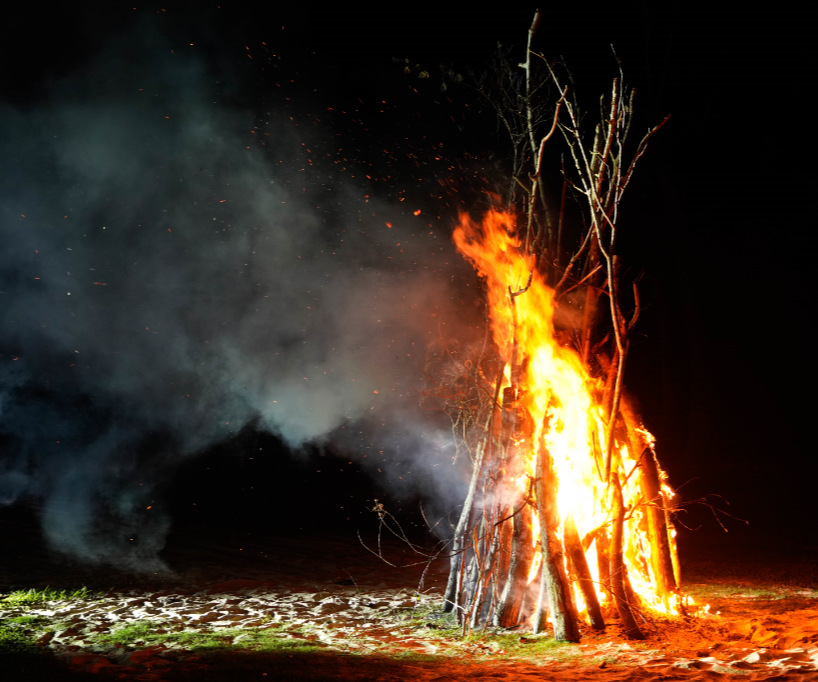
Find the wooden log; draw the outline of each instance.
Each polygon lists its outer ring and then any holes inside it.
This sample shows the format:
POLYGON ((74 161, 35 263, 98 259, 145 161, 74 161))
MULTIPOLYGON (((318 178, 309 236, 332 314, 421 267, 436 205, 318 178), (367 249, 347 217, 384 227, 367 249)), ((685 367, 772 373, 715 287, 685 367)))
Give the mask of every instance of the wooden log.
POLYGON ((533 634, 539 634, 545 630, 547 626, 546 616, 552 610, 548 597, 548 588, 543 571, 542 556, 540 564, 536 578, 538 588, 537 599, 532 624, 532 630, 533 634))
MULTIPOLYGON (((607 604, 613 604, 613 596, 611 591, 610 574, 610 537, 605 527, 601 527, 595 531, 594 536, 597 552, 597 565, 599 573, 600 583, 606 596, 607 604)), ((584 542, 582 547, 587 550, 584 542)))
POLYGON ((506 507, 503 512, 503 516, 498 523, 498 532, 499 544, 498 559, 496 572, 497 576, 496 585, 496 602, 491 621, 494 626, 499 626, 499 619, 504 605, 506 587, 510 576, 514 553, 514 525, 513 521, 514 507, 506 507))
POLYGON ((579 642, 579 633, 576 613, 572 603, 568 582, 563 567, 562 549, 556 536, 557 519, 553 476, 551 474, 550 454, 541 442, 536 457, 535 490, 540 528, 541 571, 540 594, 534 628, 536 633, 544 628, 544 606, 546 598, 552 623, 554 638, 558 641, 579 642))
POLYGON ((484 461, 494 454, 497 433, 502 429, 500 423, 502 419, 498 402, 503 380, 503 367, 498 375, 495 386, 491 412, 486 424, 484 437, 479 442, 473 463, 472 473, 466 498, 455 530, 450 561, 450 570, 444 595, 443 612, 451 612, 462 606, 463 583, 468 564, 466 550, 466 540, 474 521, 474 502, 479 483, 484 476, 484 461))
POLYGON ((478 625, 481 616, 485 609, 485 600, 491 576, 494 556, 493 548, 494 544, 494 538, 491 534, 492 526, 485 517, 479 527, 478 534, 475 540, 476 549, 475 554, 475 581, 468 594, 469 603, 466 617, 464 617, 464 634, 478 625))
POLYGON ((466 539, 471 521, 474 504, 475 496, 482 469, 483 457, 487 441, 483 440, 478 448, 478 452, 473 465, 472 475, 468 491, 454 535, 450 559, 450 570, 444 595, 443 611, 447 613, 462 605, 459 598, 462 591, 462 582, 467 565, 466 544, 466 539))
POLYGON ((653 452, 651 448, 645 448, 640 459, 640 465, 643 475, 641 479, 644 494, 647 501, 646 513, 648 538, 651 548, 650 558, 657 589, 661 595, 665 596, 677 591, 677 585, 672 555, 672 547, 666 515, 666 502, 661 487, 658 465, 653 452))
POLYGON ((518 513, 509 521, 513 526, 510 563, 506 581, 500 597, 495 622, 498 627, 511 628, 523 624, 527 615, 527 595, 529 590, 528 579, 534 555, 531 530, 532 519, 530 506, 524 502, 518 513))
MULTIPOLYGON (((530 499, 532 489, 530 485, 526 493, 519 491, 513 498, 513 511, 509 522, 512 528, 509 567, 500 597, 495 619, 495 624, 501 627, 509 628, 521 625, 526 617, 524 609, 528 587, 528 574, 534 557, 531 528, 532 522, 530 499)), ((525 434, 530 431, 530 418, 526 412, 520 408, 518 401, 519 391, 514 386, 503 389, 503 439, 505 443, 525 443, 525 434)), ((525 446, 509 445, 507 451, 509 455, 505 462, 504 479, 510 482, 526 474, 524 464, 526 457, 525 446)), ((512 363, 512 382, 518 382, 525 363, 512 363)))
POLYGON ((666 507, 665 510, 665 521, 668 532, 668 540, 671 554, 671 558, 676 585, 681 587, 681 571, 680 567, 677 547, 674 535, 674 531, 671 516, 671 510, 666 507))
POLYGON ((563 533, 564 545, 579 587, 585 601, 590 625, 594 630, 601 631, 605 629, 605 625, 595 587, 583 548, 573 518, 569 516, 564 522, 563 533))
POLYGON ((612 473, 610 482, 611 490, 613 520, 609 551, 610 580, 611 590, 615 606, 620 617, 625 635, 632 639, 643 639, 644 637, 635 620, 630 600, 630 596, 626 586, 626 569, 623 556, 623 530, 625 513, 622 494, 617 473, 612 473))

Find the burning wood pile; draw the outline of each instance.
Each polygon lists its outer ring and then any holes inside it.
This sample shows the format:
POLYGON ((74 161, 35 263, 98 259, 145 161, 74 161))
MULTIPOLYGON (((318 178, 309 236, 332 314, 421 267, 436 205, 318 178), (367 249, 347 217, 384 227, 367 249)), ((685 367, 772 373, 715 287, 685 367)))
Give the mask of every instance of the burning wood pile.
POLYGON ((580 616, 596 629, 605 628, 604 612, 614 607, 628 635, 640 637, 634 611, 645 609, 676 614, 681 607, 675 546, 669 512, 673 495, 657 462, 651 436, 641 425, 621 394, 613 413, 613 382, 593 375, 575 350, 561 343, 554 325, 555 295, 534 266, 533 257, 524 254, 510 214, 492 210, 480 224, 464 215, 453 236, 458 247, 486 281, 492 334, 502 368, 494 382, 493 398, 484 422, 484 434, 475 442, 471 488, 457 528, 446 600, 470 626, 487 620, 505 628, 529 623, 535 632, 543 629, 548 615, 558 639, 577 641, 580 616))
POLYGON ((671 514, 673 494, 658 463, 651 434, 642 425, 625 396, 624 380, 629 334, 640 312, 637 282, 625 286, 616 243, 620 202, 637 163, 658 126, 650 129, 632 148, 628 143, 634 99, 618 77, 614 80, 610 96, 603 99, 601 122, 586 134, 576 102, 555 66, 530 49, 539 19, 537 14, 531 28, 523 77, 499 79, 507 87, 516 81, 518 100, 524 102, 516 126, 504 110, 515 149, 515 181, 505 197, 496 197, 478 221, 463 213, 454 233, 455 245, 482 278, 486 289, 490 338, 477 359, 463 360, 455 391, 449 390, 448 406, 473 463, 470 487, 455 532, 445 608, 456 613, 465 631, 483 623, 507 628, 530 627, 536 634, 550 625, 557 640, 578 641, 581 622, 598 631, 615 619, 628 637, 642 638, 641 618, 649 613, 677 614, 684 610, 671 514), (558 211, 550 206, 543 188, 543 163, 549 143, 561 143, 563 192, 558 211), (547 85, 556 95, 549 104, 541 101, 547 85), (571 197, 573 221, 564 220, 571 197), (546 122, 548 132, 538 132, 537 121, 546 122), (541 67, 538 81, 533 57, 541 67))

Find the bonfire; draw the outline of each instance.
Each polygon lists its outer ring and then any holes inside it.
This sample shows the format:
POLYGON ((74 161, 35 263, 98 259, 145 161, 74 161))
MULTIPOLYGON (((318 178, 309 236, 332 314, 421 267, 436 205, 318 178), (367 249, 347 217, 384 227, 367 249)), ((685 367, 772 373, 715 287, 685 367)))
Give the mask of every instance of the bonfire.
POLYGON ((458 248, 486 281, 492 336, 501 361, 485 435, 477 447, 467 508, 461 518, 447 593, 447 609, 456 608, 470 625, 488 619, 505 628, 529 623, 536 632, 543 628, 546 613, 550 613, 558 639, 577 640, 576 620, 583 617, 594 629, 605 629, 604 611, 614 608, 628 634, 640 637, 633 611, 640 608, 665 614, 680 614, 684 605, 678 590, 679 570, 670 513, 673 495, 657 462, 653 440, 622 395, 613 414, 609 386, 603 378, 593 376, 575 349, 561 343, 554 325, 555 295, 522 248, 511 213, 491 210, 480 223, 463 214, 453 237, 458 248))
POLYGON ((471 484, 455 531, 445 608, 456 613, 465 631, 480 623, 541 632, 549 623, 557 640, 578 641, 581 622, 599 631, 614 619, 629 638, 643 637, 640 625, 649 614, 679 615, 686 605, 679 589, 679 568, 671 518, 674 495, 657 460, 653 437, 642 424, 627 397, 624 383, 630 331, 639 317, 639 293, 636 281, 626 282, 616 249, 620 202, 637 163, 660 124, 649 129, 634 145, 629 144, 634 94, 624 86, 621 71, 604 101, 600 124, 586 131, 578 104, 560 67, 533 51, 531 44, 540 18, 537 13, 531 28, 525 64, 505 66, 507 77, 495 79, 504 88, 517 87, 515 97, 485 92, 489 102, 523 101, 515 125, 513 112, 503 111, 515 148, 514 182, 504 196, 493 196, 477 217, 463 212, 454 232, 454 243, 485 283, 490 350, 462 361, 454 392, 448 386, 447 401, 472 460, 471 484), (549 144, 562 144, 562 196, 557 209, 547 197, 543 164, 549 144), (566 201, 575 203, 567 221, 566 201))

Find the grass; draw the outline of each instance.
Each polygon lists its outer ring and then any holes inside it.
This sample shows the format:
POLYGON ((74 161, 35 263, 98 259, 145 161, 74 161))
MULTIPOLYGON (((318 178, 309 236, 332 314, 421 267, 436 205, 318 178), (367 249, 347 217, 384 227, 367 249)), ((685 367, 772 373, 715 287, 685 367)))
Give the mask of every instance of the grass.
MULTIPOLYGON (((212 629, 206 627, 177 629, 179 625, 160 621, 140 620, 124 624, 109 633, 98 636, 95 643, 133 649, 159 645, 170 648, 177 648, 199 656, 202 662, 217 663, 224 673, 224 666, 231 662, 254 666, 258 664, 258 656, 271 657, 288 667, 293 660, 309 661, 309 655, 323 652, 322 645, 288 636, 281 626, 266 625, 255 628, 234 628, 212 629)), ((70 671, 49 649, 38 644, 32 632, 45 625, 55 625, 46 616, 18 615, 0 620, 0 671, 13 675, 7 679, 44 680, 86 680, 85 674, 70 671)), ((66 598, 64 593, 28 590, 15 593, 13 599, 4 603, 15 606, 26 606, 66 598)), ((80 592, 72 592, 67 598, 81 599, 80 592)), ((185 680, 187 673, 181 673, 185 680)))
MULTIPOLYGON (((35 638, 37 629, 41 635, 43 626, 49 625, 48 630, 56 624, 44 615, 25 615, 8 616, 0 620, 0 669, 3 673, 3 679, 33 682, 58 680, 86 680, 86 676, 71 670, 46 647, 40 646, 35 638)), ((49 587, 18 590, 0 596, 0 609, 27 609, 55 601, 88 601, 96 598, 96 594, 86 587, 70 590, 56 590, 49 587)))
POLYGON ((91 600, 95 594, 85 586, 75 590, 54 590, 49 587, 41 589, 16 590, 10 593, 0 599, 0 606, 15 607, 28 607, 54 601, 91 600))
POLYGON ((37 616, 25 615, 23 616, 18 616, 6 618, 4 622, 16 624, 22 626, 28 626, 30 627, 49 622, 45 616, 37 616))
POLYGON ((437 607, 422 607, 413 610, 410 617, 406 619, 410 625, 416 628, 425 628, 429 632, 441 637, 453 638, 461 636, 462 628, 457 622, 455 614, 451 612, 445 613, 437 607))
MULTIPOLYGON (((310 633, 310 625, 294 628, 279 624, 267 624, 251 628, 180 627, 178 623, 140 620, 122 624, 110 633, 98 636, 98 643, 133 649, 160 645, 208 657, 242 653, 281 655, 302 655, 325 651, 325 644, 302 638, 310 633)), ((578 654, 575 646, 568 643, 561 643, 548 636, 522 636, 518 633, 499 632, 490 630, 463 636, 454 616, 431 608, 414 610, 411 618, 404 619, 401 624, 408 626, 426 638, 444 643, 460 643, 475 646, 469 657, 481 657, 480 650, 494 658, 535 660, 547 656, 552 659, 568 660, 578 654)), ((397 660, 428 663, 439 659, 439 655, 399 650, 387 656, 397 660)))
POLYGON ((36 642, 27 635, 19 624, 10 621, 0 622, 0 656, 6 655, 34 654, 39 652, 39 648, 36 642))
POLYGON ((166 634, 161 634, 162 630, 160 623, 149 621, 135 621, 117 627, 110 633, 100 637, 100 642, 122 646, 133 646, 139 644, 150 645, 166 641, 167 637, 166 634))
POLYGON ((320 645, 286 636, 286 632, 279 626, 269 626, 253 628, 188 628, 173 630, 172 624, 144 620, 127 623, 117 628, 110 633, 99 637, 99 643, 131 648, 160 645, 176 648, 195 653, 249 650, 264 652, 290 652, 307 653, 321 649, 320 645))
POLYGON ((0 668, 4 680, 24 680, 28 682, 50 682, 54 680, 70 681, 81 680, 81 676, 70 670, 50 652, 39 645, 24 629, 25 625, 30 625, 33 621, 26 621, 19 618, 10 618, 0 622, 0 668))
POLYGON ((574 644, 563 642, 559 642, 552 637, 543 635, 537 636, 532 635, 522 636, 517 633, 494 633, 487 639, 496 643, 504 656, 516 658, 541 658, 545 656, 560 658, 570 658, 576 655, 577 650, 574 644))
POLYGON ((475 645, 478 649, 469 656, 480 656, 479 649, 483 649, 491 658, 535 660, 547 657, 552 659, 569 660, 579 655, 578 649, 573 643, 559 642, 549 635, 535 635, 504 631, 494 629, 476 630, 464 636, 454 613, 444 613, 436 607, 415 610, 410 623, 417 631, 422 629, 425 637, 446 642, 458 642, 475 645))

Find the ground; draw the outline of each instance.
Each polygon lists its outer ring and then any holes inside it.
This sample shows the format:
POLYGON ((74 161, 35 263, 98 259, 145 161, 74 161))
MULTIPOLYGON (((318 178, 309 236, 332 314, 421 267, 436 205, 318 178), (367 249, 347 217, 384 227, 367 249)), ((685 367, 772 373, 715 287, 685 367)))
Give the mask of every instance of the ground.
POLYGON ((0 628, 27 643, 0 660, 16 679, 239 680, 566 680, 670 680, 731 679, 793 681, 818 680, 818 587, 815 563, 775 563, 774 558, 714 562, 702 559, 686 562, 685 588, 699 604, 710 604, 709 614, 644 625, 648 639, 636 642, 621 637, 614 622, 603 635, 584 632, 580 644, 561 644, 525 633, 478 633, 464 640, 439 609, 447 570, 443 559, 430 562, 400 542, 385 541, 380 559, 374 533, 363 542, 353 534, 278 536, 237 534, 225 536, 194 529, 167 556, 174 573, 141 575, 88 569, 65 562, 43 550, 7 564, 0 576, 0 628), (36 588, 29 603, 19 590, 36 588))

